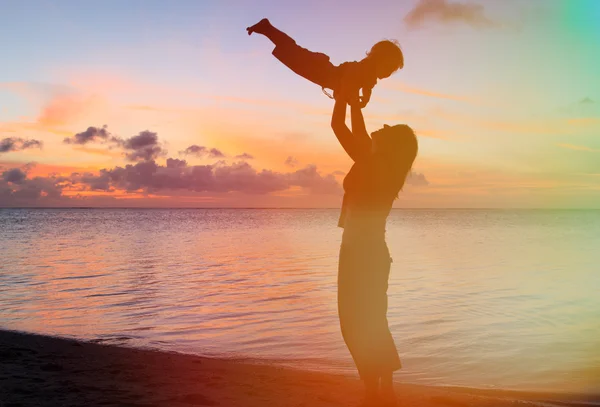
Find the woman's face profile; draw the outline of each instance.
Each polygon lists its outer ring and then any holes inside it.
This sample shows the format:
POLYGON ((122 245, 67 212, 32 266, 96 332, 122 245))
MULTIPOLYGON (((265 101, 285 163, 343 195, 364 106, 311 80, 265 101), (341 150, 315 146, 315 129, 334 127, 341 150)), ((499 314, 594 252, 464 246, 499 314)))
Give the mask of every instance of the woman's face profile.
POLYGON ((381 148, 381 144, 383 133, 383 132, 387 126, 386 124, 382 129, 377 130, 371 134, 372 143, 371 144, 371 153, 376 155, 381 148))

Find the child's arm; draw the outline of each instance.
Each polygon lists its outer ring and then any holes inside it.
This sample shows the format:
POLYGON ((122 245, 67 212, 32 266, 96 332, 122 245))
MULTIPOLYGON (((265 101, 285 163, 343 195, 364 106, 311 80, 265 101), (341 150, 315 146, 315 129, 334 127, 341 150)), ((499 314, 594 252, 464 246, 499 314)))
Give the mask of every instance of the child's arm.
POLYGON ((348 98, 348 103, 351 105, 358 104, 359 108, 364 108, 370 100, 373 87, 376 85, 377 81, 375 74, 370 65, 368 65, 363 61, 359 62, 348 62, 341 64, 342 70, 341 86, 345 87, 348 98), (359 95, 362 88, 362 96, 359 95))
POLYGON ((340 65, 342 72, 339 85, 343 90, 344 96, 348 104, 352 106, 353 105, 361 103, 360 96, 359 91, 360 93, 359 76, 359 64, 356 62, 345 62, 340 65))

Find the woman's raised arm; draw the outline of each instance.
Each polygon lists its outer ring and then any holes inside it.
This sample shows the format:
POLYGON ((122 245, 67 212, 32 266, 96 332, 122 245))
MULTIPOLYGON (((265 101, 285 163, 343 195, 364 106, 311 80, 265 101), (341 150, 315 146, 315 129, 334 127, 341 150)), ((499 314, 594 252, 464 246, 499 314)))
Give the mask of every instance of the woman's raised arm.
POLYGON ((363 153, 370 154, 371 152, 372 141, 367 131, 361 108, 357 104, 353 104, 351 107, 351 116, 352 134, 353 134, 359 149, 363 153))
POLYGON ((362 128, 358 124, 355 128, 355 115, 358 121, 358 116, 356 116, 353 107, 352 114, 353 132, 346 125, 346 109, 347 104, 343 95, 337 95, 332 116, 331 126, 337 138, 344 149, 353 161, 361 160, 366 154, 370 154, 371 147, 370 138, 366 132, 362 118, 362 114, 359 112, 362 123, 362 128), (365 136, 368 140, 368 147, 365 141, 365 136), (360 133, 356 135, 353 131, 360 133))

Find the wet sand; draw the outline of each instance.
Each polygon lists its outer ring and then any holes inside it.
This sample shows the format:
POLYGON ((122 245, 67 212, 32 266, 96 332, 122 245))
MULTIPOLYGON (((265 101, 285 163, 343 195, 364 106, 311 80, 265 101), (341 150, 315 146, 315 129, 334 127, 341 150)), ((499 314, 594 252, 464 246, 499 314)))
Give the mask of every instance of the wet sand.
MULTIPOLYGON (((240 360, 218 359, 175 353, 131 348, 0 330, 0 407, 35 406, 243 406, 251 407, 288 406, 324 407, 329 406, 358 406, 362 396, 362 385, 358 379, 341 375, 305 371, 240 360)), ((397 384, 396 389, 399 399, 399 406, 538 406, 547 404, 538 402, 548 397, 521 393, 447 388, 397 384)))

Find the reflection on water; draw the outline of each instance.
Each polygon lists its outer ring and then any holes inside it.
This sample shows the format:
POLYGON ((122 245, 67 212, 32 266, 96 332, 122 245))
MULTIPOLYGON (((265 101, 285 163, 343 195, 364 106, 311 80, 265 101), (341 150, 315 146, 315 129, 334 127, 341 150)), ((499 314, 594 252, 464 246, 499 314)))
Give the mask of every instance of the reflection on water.
MULTIPOLYGON (((353 366, 339 331, 336 307, 336 272, 341 230, 336 227, 337 210, 59 210, 0 210, 0 327, 84 338, 102 342, 154 347, 210 355, 270 358, 305 367, 353 372, 353 366)), ((388 225, 388 243, 393 260, 389 292, 389 322, 405 366, 398 378, 418 383, 584 392, 598 391, 600 380, 600 253, 600 211, 400 210, 391 213, 388 225)))

